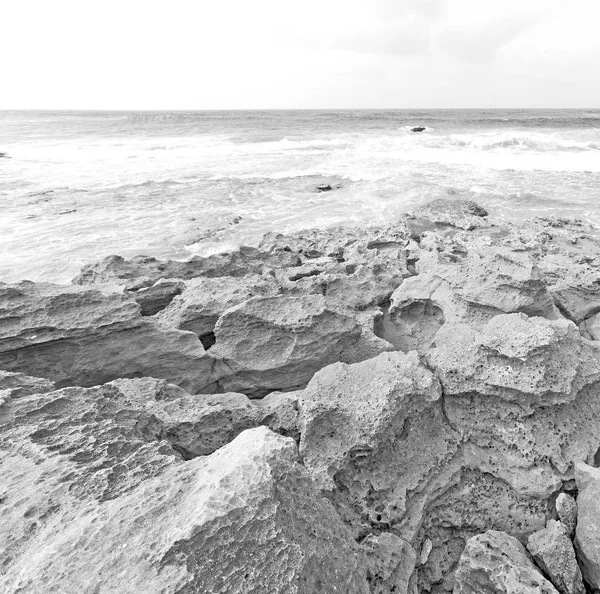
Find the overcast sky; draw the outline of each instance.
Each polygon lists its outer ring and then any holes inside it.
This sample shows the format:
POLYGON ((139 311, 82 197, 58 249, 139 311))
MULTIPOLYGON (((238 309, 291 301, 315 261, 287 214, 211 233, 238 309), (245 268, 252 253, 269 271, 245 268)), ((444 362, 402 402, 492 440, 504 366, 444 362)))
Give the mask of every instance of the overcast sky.
POLYGON ((4 2, 0 14, 0 108, 100 109, 359 108, 502 107, 600 107, 600 0, 210 0, 16 0, 4 2))

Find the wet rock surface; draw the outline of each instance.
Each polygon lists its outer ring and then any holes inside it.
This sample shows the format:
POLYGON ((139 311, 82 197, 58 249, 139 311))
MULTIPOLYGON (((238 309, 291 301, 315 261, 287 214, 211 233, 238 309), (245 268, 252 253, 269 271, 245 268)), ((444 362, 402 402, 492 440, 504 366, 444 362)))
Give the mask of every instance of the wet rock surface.
POLYGON ((0 286, 0 588, 8 593, 201 592, 346 592, 390 594, 493 592, 578 594, 600 588, 600 469, 600 321, 600 243, 595 232, 576 220, 537 218, 518 226, 500 223, 474 202, 439 199, 385 227, 314 230, 266 235, 260 244, 185 262, 113 256, 84 268, 71 287, 27 282, 0 286))

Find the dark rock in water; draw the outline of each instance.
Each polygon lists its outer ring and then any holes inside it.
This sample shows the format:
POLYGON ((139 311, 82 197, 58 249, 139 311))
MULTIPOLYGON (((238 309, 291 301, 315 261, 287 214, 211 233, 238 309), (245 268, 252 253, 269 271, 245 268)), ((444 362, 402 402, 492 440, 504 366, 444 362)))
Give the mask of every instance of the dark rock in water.
POLYGON ((333 189, 331 185, 329 184, 320 184, 316 186, 316 190, 319 192, 331 191, 333 189))
POLYGON ((411 128, 411 132, 422 132, 426 130, 426 127, 418 126, 417 127, 413 127, 411 128))
POLYGON ((0 153, 0 158, 10 158, 8 154, 9 153, 1 152, 0 153))

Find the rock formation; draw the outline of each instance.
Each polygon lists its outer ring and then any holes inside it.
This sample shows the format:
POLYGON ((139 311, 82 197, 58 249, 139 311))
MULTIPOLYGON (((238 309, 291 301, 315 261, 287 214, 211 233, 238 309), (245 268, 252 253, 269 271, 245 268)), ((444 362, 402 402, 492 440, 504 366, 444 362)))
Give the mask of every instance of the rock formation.
POLYGON ((577 477, 577 485, 579 489, 579 496, 577 501, 578 511, 575 545, 578 552, 583 576, 587 584, 595 591, 600 590, 600 527, 599 523, 600 517, 600 471, 593 469, 584 469, 581 464, 577 469, 581 471, 577 477))
POLYGON ((23 282, 13 285, 0 284, 0 369, 48 378, 59 386, 90 386, 103 383, 120 377, 135 377, 150 376, 166 379, 194 392, 208 389, 217 379, 212 370, 214 363, 206 354, 197 336, 191 333, 165 328, 153 320, 141 316, 140 307, 134 300, 116 292, 104 292, 95 289, 23 282))
POLYGON ((523 545, 515 538, 503 533, 491 530, 473 537, 468 541, 460 560, 456 575, 456 585, 454 589, 455 594, 557 594, 557 590, 541 574, 529 558, 523 545))
POLYGON ((544 529, 529 536, 527 547, 537 564, 549 578, 559 591, 565 594, 585 594, 585 589, 583 584, 581 572, 577 563, 575 551, 568 534, 568 530, 560 521, 550 520, 544 529))
POLYGON ((71 286, 32 283, 0 284, 0 590, 9 593, 269 592, 391 594, 497 592, 582 594, 600 589, 600 349, 600 244, 595 231, 576 221, 542 217, 517 225, 501 223, 473 202, 437 200, 385 227, 309 230, 287 235, 268 233, 258 245, 185 262, 112 256, 84 268, 71 286))
POLYGON ((337 361, 352 362, 370 358, 382 351, 391 350, 391 345, 373 334, 368 335, 358 322, 350 316, 335 312, 327 307, 325 298, 321 295, 307 295, 302 297, 281 296, 260 298, 254 297, 224 312, 217 322, 214 333, 216 344, 211 350, 211 354, 221 366, 219 385, 229 391, 239 391, 256 396, 260 396, 275 390, 291 390, 304 387, 315 372, 329 364, 337 361))

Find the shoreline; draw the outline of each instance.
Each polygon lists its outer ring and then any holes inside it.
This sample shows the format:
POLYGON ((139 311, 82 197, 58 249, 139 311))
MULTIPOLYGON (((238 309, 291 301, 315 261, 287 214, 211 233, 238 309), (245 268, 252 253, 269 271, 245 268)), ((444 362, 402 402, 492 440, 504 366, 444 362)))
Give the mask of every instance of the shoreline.
POLYGON ((0 584, 8 591, 121 592, 398 592, 476 592, 482 574, 500 589, 512 579, 522 585, 537 582, 542 592, 584 593, 583 584, 600 589, 597 501, 600 490, 600 347, 600 237, 587 223, 555 217, 539 217, 517 224, 496 220, 475 202, 439 199, 385 226, 311 229, 287 235, 267 232, 258 246, 181 261, 111 256, 83 268, 71 285, 28 282, 0 284, 0 409, 4 523, 2 538, 7 544, 0 584))

